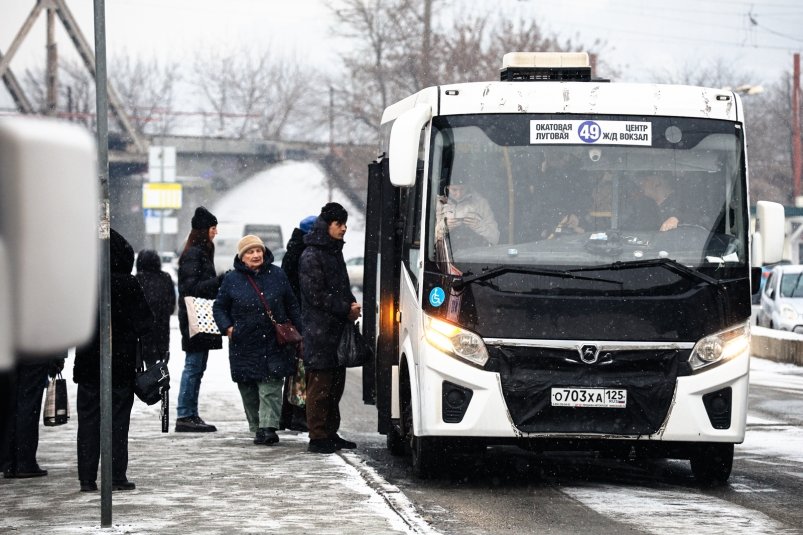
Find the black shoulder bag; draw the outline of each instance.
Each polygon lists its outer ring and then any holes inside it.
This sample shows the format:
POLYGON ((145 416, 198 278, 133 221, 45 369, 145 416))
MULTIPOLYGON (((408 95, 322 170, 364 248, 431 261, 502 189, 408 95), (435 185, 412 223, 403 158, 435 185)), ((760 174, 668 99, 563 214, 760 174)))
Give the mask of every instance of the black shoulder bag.
POLYGON ((161 401, 160 415, 162 432, 168 432, 169 424, 169 399, 168 394, 170 386, 170 378, 168 365, 169 354, 164 358, 145 368, 142 358, 141 341, 137 341, 137 364, 134 390, 138 398, 149 406, 161 401))

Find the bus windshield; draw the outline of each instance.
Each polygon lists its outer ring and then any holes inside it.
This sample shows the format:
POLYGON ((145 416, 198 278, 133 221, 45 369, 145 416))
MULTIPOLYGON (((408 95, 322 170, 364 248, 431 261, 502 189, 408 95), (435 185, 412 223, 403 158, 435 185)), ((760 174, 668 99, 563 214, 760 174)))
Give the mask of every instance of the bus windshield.
POLYGON ((434 117, 430 143, 429 176, 429 206, 427 216, 427 258, 452 271, 509 265, 579 267, 667 258, 697 270, 710 271, 714 277, 725 277, 729 267, 744 268, 747 264, 747 233, 749 222, 741 124, 711 119, 665 117, 482 114, 434 117))

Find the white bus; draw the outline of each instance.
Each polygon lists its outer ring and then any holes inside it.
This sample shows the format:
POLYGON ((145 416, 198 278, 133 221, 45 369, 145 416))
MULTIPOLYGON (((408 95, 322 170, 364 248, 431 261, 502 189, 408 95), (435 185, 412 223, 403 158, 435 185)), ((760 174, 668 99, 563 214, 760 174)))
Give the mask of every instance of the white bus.
POLYGON ((781 260, 784 208, 774 203, 759 203, 758 212, 763 238, 751 241, 743 107, 737 94, 727 90, 687 86, 612 83, 592 78, 586 54, 506 54, 500 80, 429 87, 386 108, 382 118, 382 155, 370 167, 365 248, 364 333, 375 350, 375 361, 364 370, 364 401, 377 404, 379 427, 393 453, 410 452, 415 475, 425 477, 438 469, 443 456, 463 447, 475 451, 497 444, 513 444, 538 452, 561 450, 601 450, 620 455, 689 459, 694 476, 706 482, 726 482, 731 472, 734 445, 743 442, 747 407, 751 297, 751 254, 755 265, 781 260))

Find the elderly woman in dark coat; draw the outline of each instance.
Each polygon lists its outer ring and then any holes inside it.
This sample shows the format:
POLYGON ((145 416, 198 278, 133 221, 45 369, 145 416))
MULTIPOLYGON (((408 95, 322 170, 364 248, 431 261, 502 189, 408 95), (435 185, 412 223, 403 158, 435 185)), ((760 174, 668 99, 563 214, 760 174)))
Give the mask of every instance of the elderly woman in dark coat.
MULTIPOLYGON (((134 250, 124 238, 111 228, 110 245, 111 295, 112 381, 112 490, 130 490, 135 488, 135 484, 127 479, 128 455, 128 436, 131 412, 134 400, 134 386, 138 338, 149 332, 153 324, 153 317, 140 285, 131 272, 134 265, 134 250)), ((97 329, 94 338, 87 346, 77 348, 74 369, 74 381, 78 384, 77 399, 78 428, 77 433, 78 472, 81 491, 97 491, 96 481, 100 452, 100 348, 99 333, 97 329)))
POLYGON ((248 235, 239 240, 237 255, 234 260, 234 270, 227 273, 220 288, 213 308, 214 318, 221 332, 229 336, 229 353, 231 376, 238 385, 250 431, 255 433, 254 443, 269 445, 280 441, 276 431, 279 425, 284 377, 292 374, 295 369, 295 354, 288 355, 288 349, 278 345, 274 326, 267 309, 277 323, 284 323, 289 318, 298 330, 302 329, 300 309, 286 275, 279 267, 272 265, 273 256, 258 236, 248 235))
POLYGON ((153 250, 141 250, 137 256, 136 263, 136 278, 142 287, 149 305, 154 315, 154 323, 152 332, 142 337, 142 359, 148 366, 159 360, 166 360, 169 354, 170 332, 170 317, 176 309, 176 298, 175 287, 169 274, 161 270, 161 260, 157 252, 153 250))
POLYGON ((344 391, 346 368, 337 364, 337 345, 344 328, 359 317, 360 307, 350 289, 350 283, 342 252, 348 212, 339 203, 329 203, 323 207, 312 230, 304 239, 307 246, 300 259, 299 271, 304 326, 304 363, 306 371, 307 389, 306 407, 310 441, 308 451, 316 453, 331 453, 342 448, 355 448, 356 444, 338 436, 340 422, 339 403, 344 391))
POLYGON ((206 369, 209 351, 222 348, 222 337, 218 335, 200 333, 190 338, 187 310, 184 298, 188 296, 215 299, 223 276, 217 276, 214 265, 214 239, 217 234, 217 218, 203 207, 198 207, 191 221, 192 227, 184 249, 179 259, 178 283, 179 287, 179 324, 182 337, 182 348, 185 353, 184 367, 180 381, 175 428, 176 432, 213 432, 217 430, 215 426, 207 423, 199 416, 198 401, 202 377, 206 369))

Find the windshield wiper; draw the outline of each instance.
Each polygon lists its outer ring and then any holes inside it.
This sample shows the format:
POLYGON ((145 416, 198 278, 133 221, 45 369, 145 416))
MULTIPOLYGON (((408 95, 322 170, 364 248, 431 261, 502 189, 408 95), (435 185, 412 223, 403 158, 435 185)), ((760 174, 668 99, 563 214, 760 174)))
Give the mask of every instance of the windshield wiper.
POLYGON ((465 286, 474 282, 478 282, 494 278, 506 273, 519 273, 571 279, 597 282, 601 282, 621 285, 622 281, 617 281, 595 277, 588 277, 575 274, 569 271, 563 271, 517 266, 500 266, 475 274, 471 274, 455 279, 453 283, 453 288, 457 291, 462 290, 465 286))
POLYGON ((682 275, 689 279, 697 281, 701 281, 714 286, 718 286, 722 283, 716 279, 684 265, 672 259, 666 258, 658 258, 654 259, 649 259, 625 262, 619 261, 603 266, 596 266, 584 268, 573 269, 572 272, 585 271, 596 271, 608 269, 612 270, 633 269, 658 266, 682 275))

